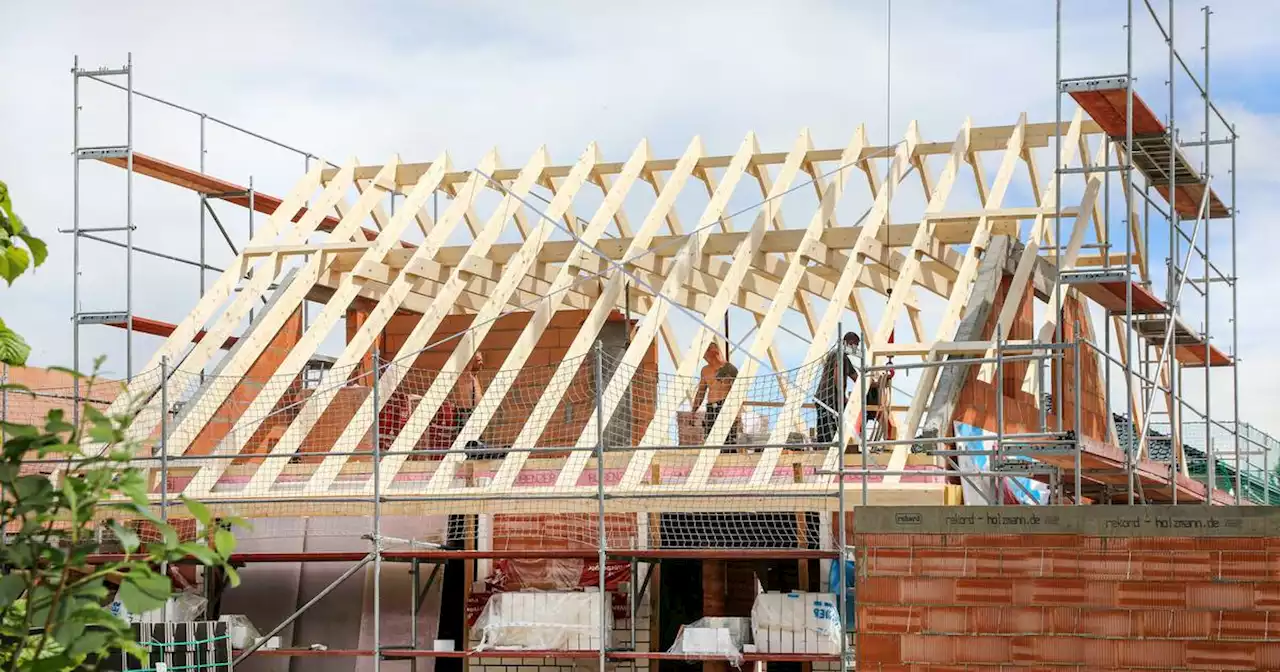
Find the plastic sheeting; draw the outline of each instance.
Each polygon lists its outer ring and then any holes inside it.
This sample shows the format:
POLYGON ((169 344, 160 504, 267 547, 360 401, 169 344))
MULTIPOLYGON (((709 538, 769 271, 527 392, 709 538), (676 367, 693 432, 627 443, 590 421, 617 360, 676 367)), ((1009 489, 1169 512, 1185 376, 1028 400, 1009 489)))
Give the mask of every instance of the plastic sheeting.
MULTIPOLYGON (((497 593, 489 599, 474 628, 481 636, 476 650, 495 649, 522 650, 584 650, 599 649, 601 642, 601 610, 602 600, 600 592, 520 592, 497 593)), ((605 633, 612 630, 612 611, 606 613, 605 633)))
POLYGON ((741 667, 743 645, 752 643, 752 632, 751 619, 742 617, 703 617, 688 625, 682 626, 673 644, 668 653, 695 656, 710 656, 723 657, 735 667, 741 667))
MULTIPOLYGON (((991 477, 966 477, 961 480, 965 505, 988 505, 1000 503, 1008 504, 1047 505, 1049 500, 1048 485, 1032 478, 1010 475, 1001 480, 991 477), (1003 483, 1003 490, 998 497, 995 491, 997 482, 1003 483)), ((982 440, 962 440, 955 443, 958 450, 975 452, 975 455, 964 455, 957 457, 957 463, 962 471, 990 471, 991 457, 980 453, 989 451, 995 447, 982 440)), ((973 437, 985 434, 985 430, 960 422, 955 422, 956 437, 973 437)), ((1019 454, 1005 458, 1011 461, 1024 462, 1034 462, 1031 458, 1019 454)))
POLYGON ((841 650, 841 626, 834 593, 821 593, 790 592, 786 593, 765 593, 758 595, 752 609, 752 624, 754 640, 757 650, 763 653, 787 653, 838 654, 841 650))

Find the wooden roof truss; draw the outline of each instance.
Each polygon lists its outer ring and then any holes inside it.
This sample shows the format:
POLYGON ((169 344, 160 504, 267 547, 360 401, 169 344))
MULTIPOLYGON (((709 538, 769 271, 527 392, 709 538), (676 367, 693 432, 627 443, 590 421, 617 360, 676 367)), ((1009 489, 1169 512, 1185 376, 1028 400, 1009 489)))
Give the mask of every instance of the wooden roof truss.
MULTIPOLYGON (((260 313, 168 427, 167 455, 184 456, 290 316, 307 300, 324 304, 273 374, 289 381, 300 373, 354 305, 367 310, 318 386, 299 406, 266 458, 242 466, 224 458, 201 462, 182 493, 211 501, 279 491, 282 473, 304 470, 302 482, 288 492, 314 499, 341 493, 372 494, 372 478, 353 486, 342 475, 361 468, 353 458, 376 413, 374 395, 368 395, 318 464, 289 464, 394 315, 407 311, 421 316, 391 360, 403 360, 426 348, 447 315, 475 315, 379 465, 382 483, 412 469, 428 472, 396 492, 455 500, 479 492, 522 492, 515 483, 530 454, 516 449, 503 457, 486 486, 468 487, 457 477, 467 443, 482 436, 515 377, 497 377, 445 457, 427 468, 406 459, 497 318, 516 309, 533 313, 499 370, 523 369, 552 317, 561 310, 586 311, 586 317, 551 379, 512 445, 533 447, 553 416, 582 357, 587 356, 609 317, 627 302, 639 320, 603 395, 608 418, 646 353, 661 341, 674 367, 673 406, 692 396, 703 353, 732 308, 745 312, 754 323, 737 380, 703 448, 692 453, 688 476, 679 486, 655 483, 647 477, 677 419, 659 412, 622 464, 618 491, 715 496, 723 488, 709 477, 751 377, 787 368, 779 339, 789 315, 802 317, 807 345, 801 362, 818 361, 850 314, 859 322, 870 362, 886 354, 935 360, 950 351, 986 246, 993 236, 1011 236, 1023 242, 999 324, 1006 334, 1038 263, 1069 270, 1105 263, 1081 254, 1092 220, 1094 239, 1101 235, 1100 173, 1081 174, 1082 194, 1060 204, 1052 170, 1037 165, 1035 150, 1053 146, 1054 124, 1029 124, 1024 116, 1009 126, 975 127, 966 121, 950 141, 926 142, 914 122, 894 146, 873 146, 860 127, 844 147, 818 150, 806 130, 783 152, 764 152, 750 133, 731 155, 709 155, 697 137, 676 158, 655 158, 647 141, 639 143, 623 162, 608 162, 593 143, 571 164, 555 164, 544 147, 519 166, 504 166, 495 149, 469 169, 456 169, 446 153, 427 163, 315 167, 303 177, 155 354, 148 371, 169 360, 175 375, 199 376, 253 310, 260 313), (891 208, 913 172, 922 186, 924 207, 917 221, 891 221, 891 208), (971 181, 979 206, 967 209, 948 205, 957 185, 971 181), (685 310, 701 317, 682 345, 671 316, 685 310), (862 182, 870 205, 858 222, 843 214, 862 182), (1065 236, 1060 257, 1046 256, 1059 207, 1065 236), (811 185, 817 205, 800 221, 792 204, 811 185), (642 217, 626 206, 647 184, 653 196, 642 217), (229 471, 246 474, 243 488, 226 492, 218 484, 229 471), (889 336, 905 316, 917 341, 889 336), (864 293, 884 300, 875 319, 866 311, 864 293), (447 204, 435 220, 425 213, 434 194, 447 204), (981 160, 995 158, 995 176, 987 176, 981 160), (1031 202, 1009 206, 1013 191, 1031 202)), ((749 461, 752 487, 821 492, 830 476, 783 486, 775 476, 787 436, 800 427, 816 369, 808 366, 793 379, 777 376, 785 403, 769 434, 771 446, 749 461)), ((1093 166, 1109 150, 1093 123, 1079 111, 1064 127, 1058 166, 1093 166)), ((237 456, 281 401, 286 386, 265 385, 216 450, 237 456)), ((582 449, 557 462, 558 473, 543 493, 573 496, 593 453, 582 449)), ((914 435, 938 378, 937 367, 918 376, 900 435, 914 435)), ((158 378, 144 375, 112 407, 119 412, 133 401, 155 407, 158 378)), ((381 370, 378 386, 382 403, 401 385, 409 366, 381 370)), ((137 439, 154 436, 161 414, 142 413, 131 429, 137 439)), ((598 430, 594 413, 575 445, 594 447, 598 430)), ((843 420, 851 436, 862 408, 853 394, 843 420)), ((906 467, 908 447, 898 446, 888 462, 891 473, 906 467)), ((912 486, 890 474, 877 489, 908 492, 912 486)), ((1050 339, 1057 317, 1048 311, 1037 338, 1050 339)), ((820 462, 828 475, 841 457, 833 447, 820 462)), ((967 344, 965 348, 979 354, 992 343, 967 344)))

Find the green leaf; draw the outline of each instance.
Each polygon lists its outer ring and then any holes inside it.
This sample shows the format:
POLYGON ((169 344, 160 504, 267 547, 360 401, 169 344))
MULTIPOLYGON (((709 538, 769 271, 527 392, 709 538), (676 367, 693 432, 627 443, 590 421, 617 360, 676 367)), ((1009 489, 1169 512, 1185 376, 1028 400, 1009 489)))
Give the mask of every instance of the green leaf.
POLYGON ((92 427, 89 431, 89 436, 95 441, 101 443, 113 443, 116 441, 117 433, 113 427, 100 425, 92 427))
POLYGON ((14 481, 14 495, 20 501, 42 498, 52 493, 52 485, 46 476, 39 474, 30 474, 19 478, 14 481))
POLYGON ((202 526, 207 527, 210 525, 212 518, 210 511, 205 505, 198 501, 183 496, 182 500, 188 510, 199 522, 202 526))
POLYGON ((199 543, 192 542, 184 543, 179 546, 180 555, 184 557, 189 556, 194 558, 202 564, 208 566, 215 566, 220 564, 221 558, 212 549, 199 543))
POLYGON ((77 371, 77 370, 66 367, 56 366, 51 366, 45 369, 52 372, 56 372, 64 374, 76 379, 82 379, 87 377, 86 375, 77 371))
POLYGON ((127 553, 132 553, 138 549, 140 545, 140 540, 136 532, 120 525, 114 521, 110 521, 109 527, 127 553))
POLYGON ((109 643, 113 637, 113 633, 103 630, 94 630, 85 633, 73 642, 67 651, 68 655, 74 658, 78 658, 96 653, 106 654, 110 648, 109 643))
POLYGON ((222 568, 229 582, 230 587, 234 588, 240 586, 240 578, 236 569, 228 565, 222 568))
POLYGON ((162 575, 149 572, 140 572, 136 570, 125 575, 120 587, 118 595, 125 607, 132 613, 139 614, 160 608, 171 595, 171 584, 168 578, 162 575))
POLYGON ((4 383, 0 385, 0 391, 7 392, 17 392, 35 399, 39 397, 27 386, 15 383, 4 383))
POLYGON ((6 182, 0 181, 0 210, 7 218, 16 222, 17 217, 13 209, 12 199, 6 182))
POLYGON ((39 447, 39 456, 44 457, 50 454, 56 454, 77 455, 81 454, 81 450, 79 444, 60 443, 55 443, 39 447))
POLYGON ((83 622, 67 618, 69 619, 57 619, 61 622, 56 622, 53 631, 53 637, 54 641, 63 647, 68 647, 85 632, 86 626, 83 622))
POLYGON ((233 534, 228 530, 219 528, 214 535, 214 546, 220 556, 227 560, 236 548, 236 540, 233 534))
POLYGON ((48 256, 47 245, 40 239, 27 233, 19 233, 18 237, 22 239, 30 250, 34 261, 34 266, 38 266, 42 265, 48 256))
POLYGON ((6 609, 26 590, 26 583, 22 576, 16 573, 9 573, 0 578, 0 610, 6 609))
POLYGON ((8 247, 4 252, 4 256, 8 262, 5 267, 0 268, 0 277, 3 277, 11 286, 15 279, 23 273, 27 268, 30 262, 30 257, 28 253, 25 249, 17 247, 8 247))
POLYGON ((75 663, 68 653, 64 652, 48 657, 44 657, 37 660, 32 663, 29 668, 22 668, 29 672, 64 672, 75 668, 75 663))
POLYGON ((33 438, 39 436, 39 430, 37 427, 30 425, 4 422, 0 421, 0 428, 3 428, 5 432, 11 436, 18 437, 33 438))
MULTIPOLYGON (((30 353, 30 347, 20 335, 5 326, 4 322, 0 318, 0 362, 14 366, 24 366, 30 353)), ((4 256, 0 254, 0 276, 3 276, 8 267, 4 256)))

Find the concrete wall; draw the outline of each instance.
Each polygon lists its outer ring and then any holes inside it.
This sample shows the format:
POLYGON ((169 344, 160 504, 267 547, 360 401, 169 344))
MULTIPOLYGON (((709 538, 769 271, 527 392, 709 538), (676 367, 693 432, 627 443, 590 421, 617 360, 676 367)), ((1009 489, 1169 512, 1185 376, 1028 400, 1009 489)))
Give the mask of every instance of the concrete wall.
POLYGON ((859 510, 854 539, 858 555, 857 666, 860 671, 1061 669, 1100 670, 1156 669, 1243 670, 1280 669, 1280 513, 1265 509, 1182 507, 951 508, 859 510))

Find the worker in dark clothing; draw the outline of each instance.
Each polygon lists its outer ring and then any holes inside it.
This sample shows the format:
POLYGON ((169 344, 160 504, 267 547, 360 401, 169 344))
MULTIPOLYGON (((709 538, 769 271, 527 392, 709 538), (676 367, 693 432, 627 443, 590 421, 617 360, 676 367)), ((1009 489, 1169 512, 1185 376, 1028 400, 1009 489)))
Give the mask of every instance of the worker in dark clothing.
POLYGON ((847 392, 858 379, 857 370, 852 358, 861 342, 859 336, 851 331, 843 335, 840 348, 832 350, 824 360, 815 396, 817 408, 817 430, 815 440, 820 443, 830 443, 836 439, 844 408, 848 397, 847 392), (842 382, 846 378, 849 382, 844 387, 845 394, 841 394, 842 382))

